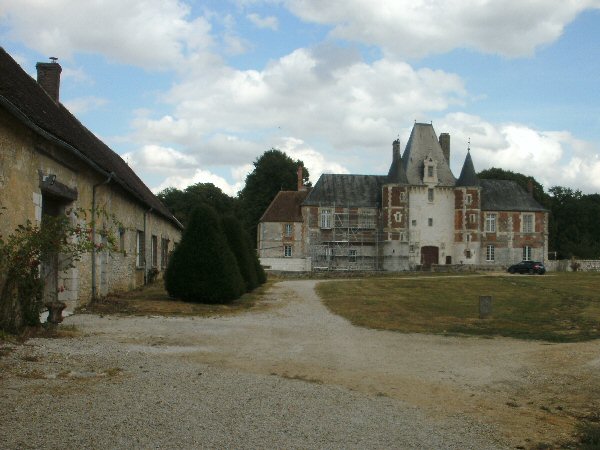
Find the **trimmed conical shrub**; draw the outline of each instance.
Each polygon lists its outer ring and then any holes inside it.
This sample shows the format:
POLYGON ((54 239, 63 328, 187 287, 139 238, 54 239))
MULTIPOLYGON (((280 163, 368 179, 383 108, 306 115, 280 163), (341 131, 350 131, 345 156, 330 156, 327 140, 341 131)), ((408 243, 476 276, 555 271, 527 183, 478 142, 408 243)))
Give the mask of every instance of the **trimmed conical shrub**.
POLYGON ((210 206, 202 205, 195 208, 190 217, 188 225, 179 244, 172 255, 165 276, 165 287, 169 295, 186 301, 204 303, 224 303, 239 298, 245 291, 245 284, 237 264, 236 258, 230 248, 219 218, 214 210, 210 206))
POLYGON ((255 263, 252 259, 254 256, 251 248, 249 236, 244 231, 240 222, 233 216, 224 216, 222 219, 223 228, 230 247, 236 258, 240 272, 245 282, 247 292, 253 291, 259 284, 255 263))

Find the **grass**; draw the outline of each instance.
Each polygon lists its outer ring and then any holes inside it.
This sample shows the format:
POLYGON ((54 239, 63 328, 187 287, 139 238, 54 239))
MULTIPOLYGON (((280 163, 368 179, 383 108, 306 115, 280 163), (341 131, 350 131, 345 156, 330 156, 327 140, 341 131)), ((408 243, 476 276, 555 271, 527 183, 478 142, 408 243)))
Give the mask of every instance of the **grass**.
POLYGON ((359 326, 404 332, 490 336, 502 336, 558 342, 574 342, 600 338, 600 274, 576 272, 551 274, 544 276, 494 276, 422 278, 375 278, 352 281, 331 281, 317 285, 317 291, 329 309, 359 326), (479 320, 479 295, 493 295, 493 313, 491 318, 479 320))
POLYGON ((269 287, 273 282, 269 281, 264 285, 228 304, 208 304, 185 302, 171 298, 165 290, 162 281, 158 281, 129 292, 111 296, 83 307, 78 311, 99 314, 143 315, 148 316, 207 316, 231 314, 242 312, 257 307, 258 302, 269 287))

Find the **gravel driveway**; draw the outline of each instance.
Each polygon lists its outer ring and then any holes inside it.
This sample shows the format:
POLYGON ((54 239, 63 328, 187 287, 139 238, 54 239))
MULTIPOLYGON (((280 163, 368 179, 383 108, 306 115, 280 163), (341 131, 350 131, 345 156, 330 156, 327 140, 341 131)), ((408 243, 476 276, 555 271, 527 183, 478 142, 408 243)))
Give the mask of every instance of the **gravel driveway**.
POLYGON ((314 292, 314 280, 284 281, 274 285, 266 300, 272 307, 233 316, 210 318, 127 317, 84 315, 69 316, 64 323, 75 325, 84 336, 70 339, 33 339, 0 359, 0 448, 425 448, 464 449, 509 448, 528 439, 537 443, 542 436, 558 435, 572 423, 567 414, 553 414, 540 408, 535 389, 548 392, 541 386, 561 379, 560 363, 553 372, 557 378, 549 380, 547 355, 559 351, 578 365, 578 376, 585 378, 599 371, 599 347, 596 343, 556 346, 505 339, 450 338, 438 336, 402 334, 358 328, 327 311, 314 292), (529 404, 515 397, 522 391, 534 389, 529 404), (538 420, 550 413, 553 421, 538 420))

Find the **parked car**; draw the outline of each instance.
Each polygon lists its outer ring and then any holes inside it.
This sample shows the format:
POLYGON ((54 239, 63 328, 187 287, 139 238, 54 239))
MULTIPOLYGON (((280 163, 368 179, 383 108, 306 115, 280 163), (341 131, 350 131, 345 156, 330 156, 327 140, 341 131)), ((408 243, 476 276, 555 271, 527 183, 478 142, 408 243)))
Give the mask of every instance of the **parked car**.
POLYGON ((523 273, 543 275, 546 271, 545 267, 542 262, 536 261, 521 261, 520 263, 512 265, 508 268, 508 272, 512 274, 517 273, 523 274, 523 273))

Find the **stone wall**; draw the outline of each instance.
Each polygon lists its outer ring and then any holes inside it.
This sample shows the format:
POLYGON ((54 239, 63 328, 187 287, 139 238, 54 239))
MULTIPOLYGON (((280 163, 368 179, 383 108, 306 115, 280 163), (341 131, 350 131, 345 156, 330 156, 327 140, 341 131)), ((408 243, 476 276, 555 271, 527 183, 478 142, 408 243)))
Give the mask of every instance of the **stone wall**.
MULTIPOLYGON (((568 272, 572 271, 571 265, 573 260, 568 259, 563 260, 559 260, 547 261, 545 264, 547 270, 550 271, 564 272, 568 272)), ((600 272, 600 260, 574 260, 576 262, 580 264, 580 267, 576 270, 584 272, 600 272)))

